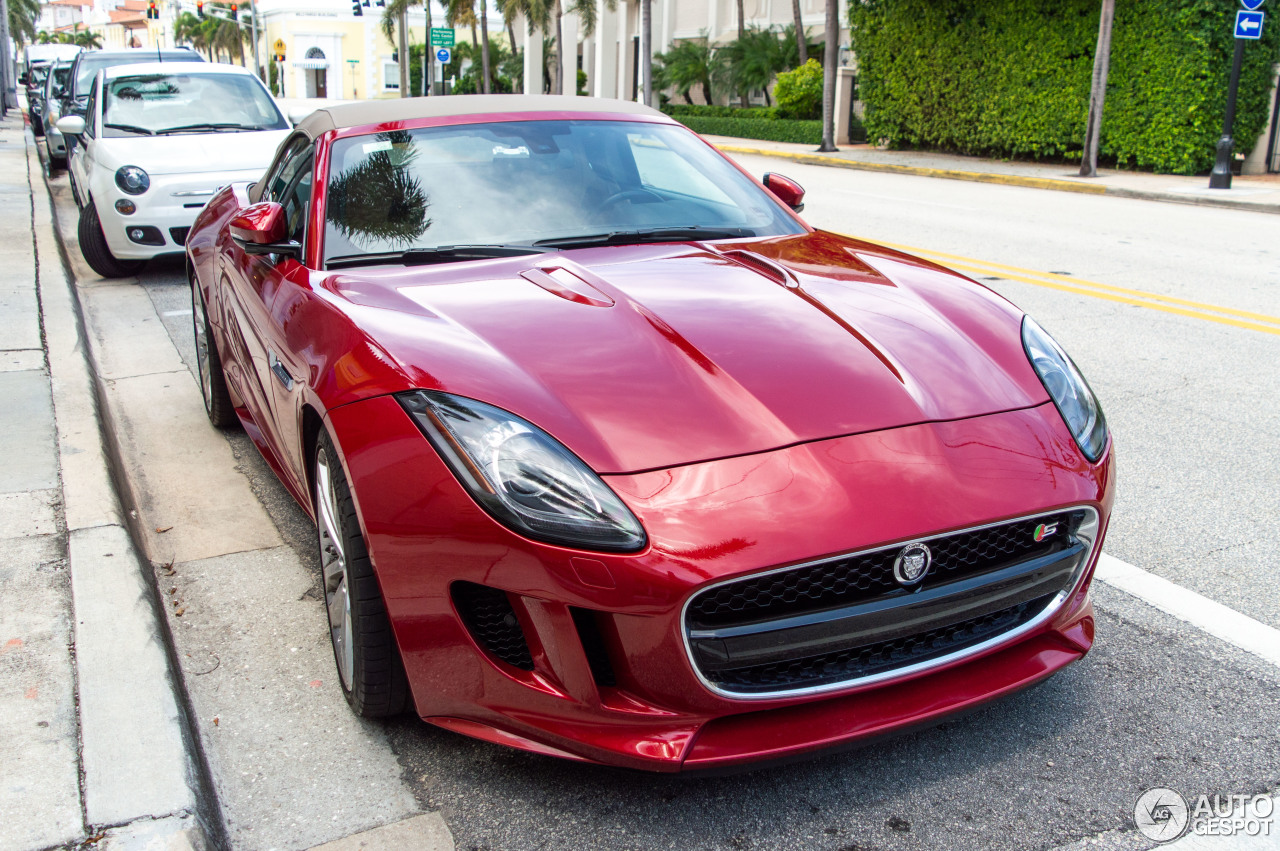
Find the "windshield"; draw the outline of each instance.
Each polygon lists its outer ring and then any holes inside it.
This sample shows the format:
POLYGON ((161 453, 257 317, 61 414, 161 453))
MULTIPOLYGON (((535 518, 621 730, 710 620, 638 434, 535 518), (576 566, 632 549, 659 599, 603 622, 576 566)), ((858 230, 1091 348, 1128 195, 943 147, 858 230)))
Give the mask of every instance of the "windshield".
POLYGON ((48 64, 32 66, 29 75, 29 84, 34 86, 42 84, 48 75, 50 66, 48 64))
POLYGON ((465 245, 527 245, 542 241, 569 241, 571 237, 612 234, 611 244, 628 241, 619 232, 699 228, 757 236, 801 233, 801 229, 769 195, 685 127, 626 121, 542 121, 475 124, 395 131, 341 139, 333 145, 327 189, 325 259, 465 245))
POLYGON ((158 135, 188 132, 198 133, 287 128, 287 123, 264 88, 252 76, 224 74, 151 74, 106 80, 106 95, 103 107, 103 136, 158 135))
POLYGON ((65 86, 70 74, 70 65, 59 65, 54 68, 51 73, 50 78, 46 80, 47 90, 51 93, 65 86))

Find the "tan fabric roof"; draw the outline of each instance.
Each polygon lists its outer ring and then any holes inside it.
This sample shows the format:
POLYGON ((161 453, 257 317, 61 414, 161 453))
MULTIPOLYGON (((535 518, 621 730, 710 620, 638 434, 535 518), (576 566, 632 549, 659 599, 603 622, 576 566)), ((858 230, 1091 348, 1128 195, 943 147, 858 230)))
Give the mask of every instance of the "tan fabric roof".
POLYGON ((421 118, 519 112, 592 112, 610 114, 662 116, 659 111, 633 102, 605 98, 541 95, 474 95, 440 96, 375 100, 325 107, 315 111, 298 125, 298 129, 313 138, 333 129, 421 118))

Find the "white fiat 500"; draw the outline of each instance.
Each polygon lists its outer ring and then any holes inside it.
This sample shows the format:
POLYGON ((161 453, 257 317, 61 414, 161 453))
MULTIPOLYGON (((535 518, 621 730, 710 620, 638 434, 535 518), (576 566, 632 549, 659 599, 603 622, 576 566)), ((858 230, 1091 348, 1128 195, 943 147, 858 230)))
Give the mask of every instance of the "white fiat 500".
POLYGON ((250 71, 239 67, 206 63, 160 62, 112 67, 99 72, 91 90, 84 117, 68 116, 58 120, 58 130, 79 138, 69 165, 80 211, 78 242, 89 267, 106 278, 134 274, 148 258, 182 250, 189 229, 200 210, 222 185, 259 179, 291 127, 264 86, 250 71))

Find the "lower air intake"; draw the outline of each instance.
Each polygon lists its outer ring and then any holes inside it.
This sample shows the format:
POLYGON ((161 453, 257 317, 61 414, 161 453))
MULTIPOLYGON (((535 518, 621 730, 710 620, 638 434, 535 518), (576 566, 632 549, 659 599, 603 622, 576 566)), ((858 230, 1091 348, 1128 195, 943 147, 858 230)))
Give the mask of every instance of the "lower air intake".
POLYGON ((472 637, 484 649, 499 660, 522 670, 532 671, 534 666, 526 638, 506 592, 499 589, 468 582, 455 582, 452 587, 452 594, 455 605, 472 637))

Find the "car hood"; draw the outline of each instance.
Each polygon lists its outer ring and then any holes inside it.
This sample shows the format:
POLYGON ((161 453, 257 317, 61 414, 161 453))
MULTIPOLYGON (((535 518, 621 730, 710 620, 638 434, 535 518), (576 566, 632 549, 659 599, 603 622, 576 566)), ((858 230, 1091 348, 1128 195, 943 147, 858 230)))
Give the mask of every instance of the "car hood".
POLYGON ((101 165, 112 170, 124 165, 136 165, 153 175, 201 173, 256 170, 264 171, 270 163, 279 144, 291 131, 282 130, 188 134, 155 137, 135 136, 124 138, 106 138, 98 140, 97 155, 101 165))
POLYGON ((1037 405, 1048 398, 1021 348, 1020 311, 982 286, 923 260, 822 232, 741 243, 614 247, 465 264, 334 274, 326 285, 344 297, 379 356, 395 363, 412 386, 439 389, 488 402, 523 416, 553 434, 600 473, 637 472, 754 453, 809 441, 933 421, 954 420, 1037 405))

